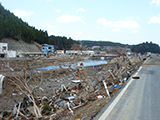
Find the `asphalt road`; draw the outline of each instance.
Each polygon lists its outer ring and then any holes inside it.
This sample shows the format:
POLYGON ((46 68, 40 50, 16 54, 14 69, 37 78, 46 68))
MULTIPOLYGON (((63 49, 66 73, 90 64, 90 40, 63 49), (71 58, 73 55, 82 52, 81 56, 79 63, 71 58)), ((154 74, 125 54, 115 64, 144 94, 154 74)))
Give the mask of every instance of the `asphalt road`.
POLYGON ((131 78, 126 85, 110 103, 105 107, 99 113, 94 119, 99 120, 160 120, 160 59, 158 58, 152 58, 145 61, 145 62, 133 76, 138 76, 141 78, 139 79, 133 79, 131 78))

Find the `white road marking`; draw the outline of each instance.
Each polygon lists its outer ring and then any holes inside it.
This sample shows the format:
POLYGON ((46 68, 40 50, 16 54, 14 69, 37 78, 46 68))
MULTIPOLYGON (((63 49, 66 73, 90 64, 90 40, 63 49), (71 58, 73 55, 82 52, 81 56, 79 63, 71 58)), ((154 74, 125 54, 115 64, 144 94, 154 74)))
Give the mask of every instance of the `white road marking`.
MULTIPOLYGON (((104 112, 98 120, 105 120, 110 113, 118 102, 125 92, 134 79, 131 79, 123 89, 116 98, 111 104, 104 112)), ((138 73, 142 68, 141 66, 136 73, 135 75, 135 77, 138 73)), ((146 59, 145 63, 147 61, 146 59)))

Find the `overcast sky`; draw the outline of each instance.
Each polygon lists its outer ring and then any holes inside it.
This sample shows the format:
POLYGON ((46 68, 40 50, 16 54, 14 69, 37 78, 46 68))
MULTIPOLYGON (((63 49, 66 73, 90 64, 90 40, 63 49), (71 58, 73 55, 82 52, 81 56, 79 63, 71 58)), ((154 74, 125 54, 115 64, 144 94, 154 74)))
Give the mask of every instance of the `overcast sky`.
POLYGON ((142 43, 148 41, 148 42, 152 41, 152 42, 160 45, 160 0, 0 0, 1 4, 5 7, 5 9, 9 10, 13 13, 31 26, 33 26, 38 29, 47 30, 49 35, 62 36, 70 37, 75 40, 96 40, 118 42, 125 44, 137 44, 142 43))

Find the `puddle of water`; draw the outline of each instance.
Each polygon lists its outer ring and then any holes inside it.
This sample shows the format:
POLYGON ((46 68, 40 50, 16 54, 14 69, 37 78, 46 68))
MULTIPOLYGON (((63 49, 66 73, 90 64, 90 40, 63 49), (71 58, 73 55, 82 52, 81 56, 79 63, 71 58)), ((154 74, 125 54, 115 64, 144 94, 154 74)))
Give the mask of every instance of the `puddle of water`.
MULTIPOLYGON (((106 64, 108 63, 108 60, 87 60, 80 62, 83 63, 84 67, 89 66, 93 66, 97 65, 106 64)), ((63 68, 67 68, 71 67, 71 68, 75 69, 78 64, 79 66, 79 61, 78 63, 72 64, 67 64, 60 66, 63 68)), ((56 69, 60 67, 58 66, 47 66, 49 67, 37 68, 39 70, 47 70, 56 69)))

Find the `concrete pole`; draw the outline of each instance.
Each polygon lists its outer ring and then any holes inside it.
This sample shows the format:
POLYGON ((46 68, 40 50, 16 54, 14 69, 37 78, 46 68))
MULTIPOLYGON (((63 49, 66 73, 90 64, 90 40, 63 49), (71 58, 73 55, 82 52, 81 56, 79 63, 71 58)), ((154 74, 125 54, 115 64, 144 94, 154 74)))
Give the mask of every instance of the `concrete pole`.
POLYGON ((4 77, 6 76, 0 75, 0 96, 3 92, 3 85, 4 77))
POLYGON ((103 83, 106 90, 106 92, 109 98, 111 99, 109 92, 107 88, 107 86, 105 82, 105 80, 103 80, 103 83))

